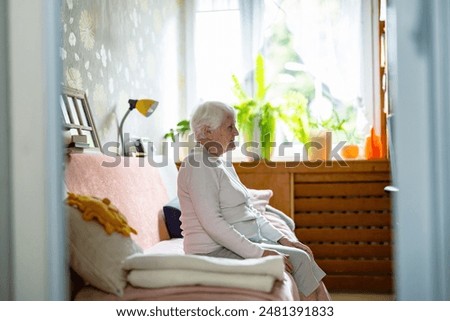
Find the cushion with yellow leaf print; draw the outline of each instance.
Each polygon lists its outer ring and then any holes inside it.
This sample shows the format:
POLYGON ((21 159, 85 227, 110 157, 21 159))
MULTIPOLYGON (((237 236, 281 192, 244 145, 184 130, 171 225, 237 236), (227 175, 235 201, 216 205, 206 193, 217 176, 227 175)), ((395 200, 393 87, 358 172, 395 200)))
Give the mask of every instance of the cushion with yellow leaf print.
POLYGON ((142 253, 142 249, 128 236, 136 231, 128 225, 124 216, 110 202, 90 196, 69 194, 65 207, 69 229, 68 233, 70 254, 70 265, 74 271, 78 273, 86 283, 106 292, 121 296, 126 285, 126 272, 122 268, 122 263, 128 256, 138 253, 142 253))

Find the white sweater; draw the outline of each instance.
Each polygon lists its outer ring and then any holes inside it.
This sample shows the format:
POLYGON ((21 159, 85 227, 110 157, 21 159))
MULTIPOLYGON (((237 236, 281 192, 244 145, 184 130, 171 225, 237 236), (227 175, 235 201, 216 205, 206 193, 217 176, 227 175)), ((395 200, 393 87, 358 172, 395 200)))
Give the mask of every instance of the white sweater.
POLYGON ((276 242, 284 235, 275 228, 251 205, 250 196, 246 188, 240 181, 232 165, 221 158, 212 156, 202 147, 196 147, 192 153, 184 160, 178 174, 178 195, 182 213, 181 218, 184 241, 184 249, 187 254, 205 254, 224 247, 245 258, 252 258, 261 257, 264 250, 257 244, 265 239, 276 242))

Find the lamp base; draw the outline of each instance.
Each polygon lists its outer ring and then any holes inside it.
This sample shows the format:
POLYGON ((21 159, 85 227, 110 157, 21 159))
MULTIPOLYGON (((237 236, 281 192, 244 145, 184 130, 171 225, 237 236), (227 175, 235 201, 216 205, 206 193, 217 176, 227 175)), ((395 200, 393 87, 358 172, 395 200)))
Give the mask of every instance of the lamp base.
POLYGON ((147 149, 144 143, 144 139, 140 138, 131 138, 129 141, 125 142, 125 147, 124 156, 136 156, 141 157, 146 155, 147 153, 147 149))

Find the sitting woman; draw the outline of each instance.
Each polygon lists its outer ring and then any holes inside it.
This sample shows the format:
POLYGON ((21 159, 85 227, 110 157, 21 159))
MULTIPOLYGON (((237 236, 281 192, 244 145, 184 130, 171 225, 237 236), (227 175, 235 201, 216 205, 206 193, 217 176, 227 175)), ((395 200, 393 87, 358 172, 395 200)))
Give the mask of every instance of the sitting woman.
POLYGON ((273 255, 281 255, 284 259, 286 270, 292 273, 303 300, 330 300, 328 292, 322 280, 325 274, 315 262, 310 248, 297 240, 290 240, 277 229, 257 210, 251 205, 249 192, 239 179, 232 165, 221 158, 222 154, 235 148, 234 140, 238 133, 235 124, 235 116, 234 109, 227 105, 219 102, 205 102, 196 109, 191 120, 191 126, 198 144, 182 163, 178 176, 178 195, 182 212, 181 218, 184 241, 184 249, 187 254, 195 254, 236 259, 255 258, 273 255))

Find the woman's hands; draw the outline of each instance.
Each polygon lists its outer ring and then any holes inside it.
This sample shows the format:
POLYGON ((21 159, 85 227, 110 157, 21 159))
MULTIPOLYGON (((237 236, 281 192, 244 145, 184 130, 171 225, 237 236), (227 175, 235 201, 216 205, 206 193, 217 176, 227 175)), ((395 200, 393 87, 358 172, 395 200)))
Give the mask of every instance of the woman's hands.
MULTIPOLYGON (((306 245, 298 241, 292 241, 290 240, 286 237, 282 237, 282 238, 278 240, 278 243, 284 246, 298 248, 305 251, 306 252, 310 255, 311 259, 313 258, 313 254, 311 249, 306 245)), ((293 265, 292 264, 289 260, 289 255, 281 253, 275 250, 273 250, 265 249, 262 256, 264 257, 272 255, 278 255, 283 256, 286 271, 290 273, 292 273, 293 269, 293 265)))
POLYGON ((282 237, 279 241, 278 239, 278 243, 284 246, 286 246, 298 248, 307 252, 311 257, 312 258, 314 257, 311 249, 306 245, 298 241, 292 241, 290 240, 286 237, 282 237))
POLYGON ((263 257, 274 255, 278 255, 283 256, 286 272, 292 273, 293 269, 293 265, 292 264, 289 260, 289 256, 287 255, 274 250, 271 250, 265 249, 262 256, 263 257))

